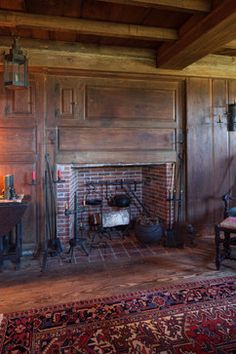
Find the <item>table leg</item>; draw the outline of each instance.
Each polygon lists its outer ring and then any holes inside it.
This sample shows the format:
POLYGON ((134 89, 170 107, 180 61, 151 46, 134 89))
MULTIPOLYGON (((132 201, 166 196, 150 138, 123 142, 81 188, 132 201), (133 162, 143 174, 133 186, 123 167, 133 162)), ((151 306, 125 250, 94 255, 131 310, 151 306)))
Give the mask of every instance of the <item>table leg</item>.
POLYGON ((15 264, 16 270, 19 270, 20 266, 20 261, 22 250, 22 224, 20 221, 17 225, 16 223, 15 234, 16 232, 15 249, 16 259, 15 264))
POLYGON ((3 269, 3 254, 4 250, 3 247, 4 249, 3 244, 3 240, 4 236, 1 236, 0 239, 0 273, 3 269))
POLYGON ((220 236, 220 229, 218 225, 215 225, 215 253, 216 251, 215 258, 215 262, 217 270, 220 270, 221 257, 220 252, 220 245, 221 241, 220 236))

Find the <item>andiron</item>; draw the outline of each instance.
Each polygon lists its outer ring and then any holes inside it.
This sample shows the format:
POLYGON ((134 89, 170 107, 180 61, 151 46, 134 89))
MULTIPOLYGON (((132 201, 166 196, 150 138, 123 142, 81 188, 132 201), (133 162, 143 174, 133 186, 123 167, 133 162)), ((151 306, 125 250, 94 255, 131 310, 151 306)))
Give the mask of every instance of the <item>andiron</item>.
POLYGON ((65 208, 65 216, 74 215, 74 228, 73 232, 74 234, 73 238, 71 238, 69 242, 70 246, 68 253, 70 254, 70 262, 72 262, 72 260, 74 253, 74 249, 75 247, 79 246, 84 253, 88 256, 89 252, 86 245, 87 241, 86 238, 83 238, 83 227, 82 218, 81 216, 80 226, 78 225, 79 223, 79 214, 82 216, 84 209, 84 207, 79 207, 78 198, 78 191, 76 191, 74 195, 74 209, 65 208))

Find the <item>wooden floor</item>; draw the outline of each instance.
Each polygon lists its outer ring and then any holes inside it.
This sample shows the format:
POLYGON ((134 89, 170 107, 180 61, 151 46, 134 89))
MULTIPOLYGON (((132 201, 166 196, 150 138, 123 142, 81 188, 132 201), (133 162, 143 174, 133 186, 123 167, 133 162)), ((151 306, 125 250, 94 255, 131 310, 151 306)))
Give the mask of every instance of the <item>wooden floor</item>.
POLYGON ((108 260, 83 264, 84 263, 73 264, 49 263, 49 266, 45 273, 41 273, 38 261, 27 258, 23 259, 21 270, 18 271, 12 270, 11 265, 5 267, 4 271, 0 275, 0 313, 6 313, 61 303, 66 303, 85 299, 102 297, 128 293, 137 290, 151 289, 159 286, 181 282, 186 282, 214 277, 236 274, 236 262, 228 260, 224 262, 220 271, 216 271, 214 261, 214 237, 201 237, 197 239, 195 247, 190 246, 186 246, 182 249, 166 248, 159 246, 159 253, 141 256, 135 252, 131 257, 112 260, 108 260))

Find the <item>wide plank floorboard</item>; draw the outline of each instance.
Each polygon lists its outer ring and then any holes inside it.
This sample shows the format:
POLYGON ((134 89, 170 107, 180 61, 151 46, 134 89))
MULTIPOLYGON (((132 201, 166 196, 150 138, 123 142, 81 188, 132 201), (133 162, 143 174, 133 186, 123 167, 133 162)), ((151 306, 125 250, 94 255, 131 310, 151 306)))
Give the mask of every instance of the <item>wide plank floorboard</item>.
POLYGON ((40 272, 39 260, 33 260, 29 257, 25 257, 22 261, 22 265, 19 271, 13 270, 12 264, 6 264, 4 271, 0 275, 0 313, 6 313, 64 303, 128 293, 139 290, 151 289, 180 282, 186 282, 209 278, 225 276, 236 274, 236 262, 231 260, 224 261, 220 271, 216 271, 214 260, 215 251, 214 244, 214 236, 210 237, 202 237, 197 240, 195 247, 186 246, 182 249, 159 247, 159 253, 141 256, 136 252, 130 257, 112 260, 107 260, 73 264, 63 263, 56 257, 49 259, 47 268, 44 273, 40 272))

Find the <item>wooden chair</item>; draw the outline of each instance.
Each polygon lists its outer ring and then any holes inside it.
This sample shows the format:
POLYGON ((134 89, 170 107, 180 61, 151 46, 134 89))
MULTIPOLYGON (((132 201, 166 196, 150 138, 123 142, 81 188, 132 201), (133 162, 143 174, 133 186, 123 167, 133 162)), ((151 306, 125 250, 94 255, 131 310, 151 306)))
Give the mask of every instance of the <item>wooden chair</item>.
POLYGON ((229 216, 236 217, 236 198, 234 195, 233 197, 230 191, 229 192, 224 195, 223 195, 222 199, 224 203, 224 218, 227 218, 229 216))
POLYGON ((217 270, 219 270, 221 265, 221 262, 225 259, 229 259, 236 260, 236 258, 231 256, 231 247, 232 245, 236 245, 236 217, 234 216, 228 216, 220 223, 216 225, 215 226, 215 243, 216 251, 215 262, 217 270), (221 244, 223 244, 223 249, 221 249, 221 244))

